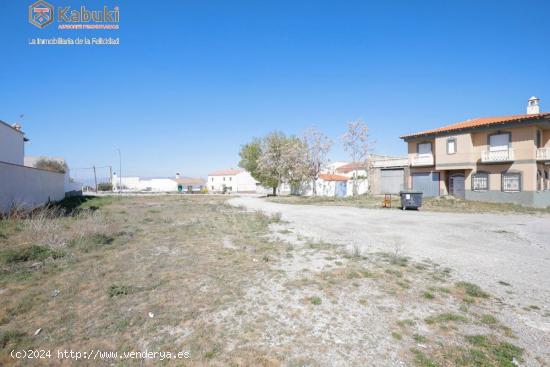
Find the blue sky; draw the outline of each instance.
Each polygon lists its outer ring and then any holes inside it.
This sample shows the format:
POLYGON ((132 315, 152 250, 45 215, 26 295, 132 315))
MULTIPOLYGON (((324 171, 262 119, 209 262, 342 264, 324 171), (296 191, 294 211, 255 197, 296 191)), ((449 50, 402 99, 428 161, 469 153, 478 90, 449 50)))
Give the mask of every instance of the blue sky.
MULTIPOLYGON (((25 113, 22 123, 29 138, 26 154, 64 156, 74 168, 111 165, 118 166, 117 147, 122 150, 124 175, 170 176, 177 172, 190 176, 205 176, 211 170, 237 166, 240 144, 273 130, 297 135, 313 124, 333 138, 337 143, 348 121, 362 117, 368 124, 379 154, 404 154, 405 147, 399 135, 475 117, 523 113, 529 96, 540 96, 543 110, 550 110, 550 28, 548 22, 549 1, 373 1, 148 1, 50 0, 53 6, 96 7, 120 5, 120 31, 89 31, 57 30, 54 24, 40 30, 27 22, 29 1, 0 0, 0 86, 0 120, 15 122, 25 113), (69 36, 120 36, 121 45, 113 47, 28 46, 29 37, 69 36)), ((347 158, 339 143, 330 155, 333 161, 347 158)))

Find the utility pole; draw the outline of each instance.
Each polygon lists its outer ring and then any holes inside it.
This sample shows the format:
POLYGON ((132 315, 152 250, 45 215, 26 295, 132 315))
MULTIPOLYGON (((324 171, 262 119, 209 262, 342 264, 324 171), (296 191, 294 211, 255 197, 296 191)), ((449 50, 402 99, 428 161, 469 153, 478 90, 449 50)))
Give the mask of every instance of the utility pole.
POLYGON ((111 191, 113 191, 113 181, 112 170, 112 166, 109 166, 110 174, 109 181, 111 185, 111 191))
POLYGON ((96 194, 98 191, 97 179, 96 172, 96 168, 94 164, 93 168, 94 174, 95 190, 96 194))
POLYGON ((122 188, 122 166, 121 153, 120 148, 118 148, 119 160, 119 193, 121 192, 122 188))

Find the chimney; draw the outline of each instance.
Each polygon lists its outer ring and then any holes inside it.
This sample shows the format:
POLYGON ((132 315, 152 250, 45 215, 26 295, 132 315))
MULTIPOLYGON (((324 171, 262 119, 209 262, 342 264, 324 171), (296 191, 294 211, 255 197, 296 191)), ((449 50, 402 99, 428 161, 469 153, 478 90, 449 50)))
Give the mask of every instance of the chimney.
POLYGON ((16 130, 20 131, 21 129, 21 125, 20 125, 16 123, 15 123, 11 125, 13 129, 14 128, 16 130))
POLYGON ((532 114, 539 114, 540 112, 540 107, 539 103, 540 99, 534 96, 528 100, 527 113, 527 114, 531 115, 532 114))
POLYGON ((178 179, 180 178, 180 173, 176 173, 175 178, 178 179))

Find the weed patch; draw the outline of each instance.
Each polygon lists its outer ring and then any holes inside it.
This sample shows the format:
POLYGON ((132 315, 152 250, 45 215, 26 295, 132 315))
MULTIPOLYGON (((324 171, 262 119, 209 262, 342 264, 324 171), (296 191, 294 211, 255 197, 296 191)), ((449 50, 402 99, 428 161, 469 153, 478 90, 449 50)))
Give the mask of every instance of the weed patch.
POLYGON ((15 249, 5 250, 0 253, 0 257, 4 263, 9 264, 25 262, 30 261, 43 261, 49 258, 57 259, 62 257, 66 254, 62 251, 58 250, 54 250, 48 247, 44 246, 36 245, 25 247, 19 249, 15 249))
POLYGON ((457 322, 464 323, 468 321, 469 320, 465 317, 461 315, 453 313, 442 313, 442 314, 431 316, 425 319, 426 324, 444 324, 450 322, 457 322))
POLYGON ((119 296, 124 296, 135 293, 137 289, 135 287, 123 285, 119 285, 113 284, 108 288, 107 293, 109 296, 111 298, 119 296))
POLYGON ((320 305, 322 302, 321 298, 316 296, 314 296, 309 298, 310 303, 314 305, 320 305))
POLYGON ((4 349, 8 346, 11 345, 15 346, 19 344, 20 342, 26 338, 25 334, 18 331, 9 330, 1 332, 0 333, 0 349, 4 349))
POLYGON ((464 290, 467 295, 471 297, 480 298, 489 298, 489 294, 484 291, 477 285, 472 283, 466 282, 458 282, 454 285, 459 288, 464 290))

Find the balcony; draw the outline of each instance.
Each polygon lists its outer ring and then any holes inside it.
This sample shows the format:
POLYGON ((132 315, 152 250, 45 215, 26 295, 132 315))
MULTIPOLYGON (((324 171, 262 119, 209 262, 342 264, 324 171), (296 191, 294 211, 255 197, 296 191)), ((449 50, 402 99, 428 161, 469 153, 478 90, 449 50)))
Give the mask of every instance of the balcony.
POLYGON ((536 154, 536 159, 539 160, 550 160, 550 147, 545 147, 547 148, 538 148, 536 154))
POLYGON ((430 153, 427 153, 419 154, 415 154, 411 155, 410 160, 410 165, 414 167, 429 166, 433 166, 434 164, 434 155, 430 153))
POLYGON ((493 151, 489 150, 481 152, 481 163, 501 163, 510 162, 514 160, 514 150, 511 148, 503 150, 497 150, 493 151))

